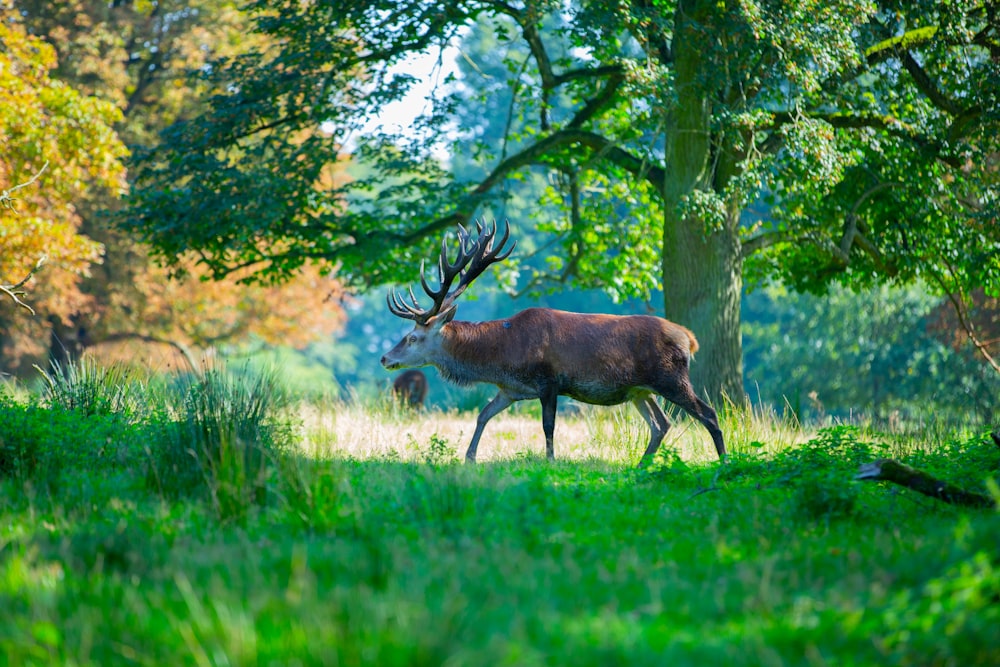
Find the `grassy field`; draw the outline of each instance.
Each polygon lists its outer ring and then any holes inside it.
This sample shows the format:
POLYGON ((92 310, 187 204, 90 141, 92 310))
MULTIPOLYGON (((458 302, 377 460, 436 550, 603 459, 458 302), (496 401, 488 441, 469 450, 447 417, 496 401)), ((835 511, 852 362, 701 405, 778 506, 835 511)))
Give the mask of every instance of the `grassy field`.
POLYGON ((644 423, 628 410, 586 408, 557 420, 555 464, 544 461, 540 422, 531 409, 499 416, 488 426, 475 467, 458 463, 474 425, 474 414, 406 413, 390 405, 296 404, 282 401, 270 377, 210 375, 200 382, 166 383, 115 369, 80 368, 39 396, 0 394, 0 662, 7 665, 998 665, 1000 655, 1000 514, 955 508, 896 487, 851 481, 859 463, 891 455, 973 490, 988 491, 1000 473, 1000 450, 974 429, 918 429, 902 435, 845 425, 809 430, 765 412, 733 407, 723 412, 723 428, 733 453, 729 464, 719 465, 707 434, 696 424, 678 419, 654 467, 635 469, 647 436, 644 423))

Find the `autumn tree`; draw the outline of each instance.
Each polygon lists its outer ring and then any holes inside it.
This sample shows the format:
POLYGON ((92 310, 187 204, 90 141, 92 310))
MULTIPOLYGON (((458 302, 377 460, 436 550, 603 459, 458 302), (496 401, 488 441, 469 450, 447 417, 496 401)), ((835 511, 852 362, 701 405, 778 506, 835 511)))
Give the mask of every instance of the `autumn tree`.
MULTIPOLYGON (((87 346, 108 355, 124 341, 156 342, 184 348, 234 342, 252 334, 267 342, 302 345, 339 327, 343 314, 336 300, 326 300, 336 284, 314 271, 299 276, 284 287, 247 287, 234 278, 209 284, 194 259, 182 252, 176 259, 185 269, 175 273, 153 263, 144 247, 109 226, 107 212, 118 208, 116 198, 99 193, 76 203, 81 215, 80 232, 105 246, 103 261, 81 285, 89 300, 73 314, 70 322, 56 322, 53 354, 78 352, 87 346)), ((178 0, 107 2, 100 0, 16 0, 28 29, 54 44, 59 56, 54 76, 115 105, 122 113, 116 128, 123 140, 136 147, 151 142, 162 128, 179 119, 197 115, 206 89, 188 74, 207 66, 210 60, 238 53, 259 38, 247 34, 248 18, 229 0, 178 0)))
POLYGON ((50 320, 67 321, 88 302, 79 286, 101 254, 101 245, 80 232, 81 220, 75 202, 92 191, 103 190, 118 193, 124 186, 124 168, 120 160, 127 152, 112 128, 121 118, 120 112, 110 103, 80 92, 50 75, 57 64, 54 49, 45 41, 27 33, 10 5, 0 6, 0 181, 7 196, 0 213, 0 281, 23 278, 45 256, 47 263, 24 288, 31 290, 31 305, 41 317, 23 317, 6 302, 0 305, 0 341, 4 353, 37 351, 39 341, 48 341, 45 333, 50 320))
POLYGON ((564 220, 544 221, 560 251, 553 266, 580 285, 606 284, 617 296, 648 295, 651 268, 660 276, 665 315, 694 329, 702 346, 692 377, 713 396, 741 396, 740 301, 744 280, 780 276, 800 287, 820 290, 831 280, 857 283, 931 275, 954 277, 943 289, 1000 288, 995 200, 985 182, 982 158, 997 137, 997 22, 993 5, 966 2, 938 5, 855 0, 731 2, 638 0, 620 3, 468 0, 443 5, 415 0, 391 3, 258 0, 250 4, 259 31, 275 45, 208 68, 202 75, 215 92, 208 113, 172 125, 157 150, 137 156, 137 190, 122 225, 146 238, 167 263, 182 247, 193 247, 216 275, 250 267, 257 278, 272 279, 316 259, 341 262, 343 277, 364 285, 411 280, 415 264, 448 229, 500 203, 507 184, 531 173, 547 173, 564 220), (493 83, 510 91, 504 131, 487 133, 465 105, 475 102, 471 80, 444 82, 412 126, 356 135, 385 105, 400 99, 415 79, 394 67, 414 53, 438 53, 484 24, 496 33, 503 66, 493 83), (319 168, 345 146, 368 168, 367 175, 324 194, 313 188, 319 168), (474 179, 453 179, 440 155, 470 137, 482 171, 474 179), (767 212, 753 221, 743 214, 750 204, 767 212))

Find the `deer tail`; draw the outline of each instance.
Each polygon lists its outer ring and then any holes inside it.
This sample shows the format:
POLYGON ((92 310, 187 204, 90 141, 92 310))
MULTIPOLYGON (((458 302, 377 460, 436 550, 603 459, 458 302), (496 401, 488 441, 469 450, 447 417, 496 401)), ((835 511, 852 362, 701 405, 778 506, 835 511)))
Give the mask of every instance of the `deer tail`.
POLYGON ((698 342, 693 332, 685 328, 685 333, 687 334, 689 341, 689 351, 692 358, 699 348, 698 342))

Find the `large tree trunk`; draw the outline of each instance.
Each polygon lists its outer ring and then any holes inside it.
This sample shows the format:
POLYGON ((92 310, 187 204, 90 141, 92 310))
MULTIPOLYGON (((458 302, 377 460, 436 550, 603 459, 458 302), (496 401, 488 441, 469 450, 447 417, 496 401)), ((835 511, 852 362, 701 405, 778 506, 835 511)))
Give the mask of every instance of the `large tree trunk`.
POLYGON ((690 370, 695 389, 717 403, 725 396, 736 401, 742 401, 742 349, 740 327, 740 307, 742 287, 742 260, 739 236, 739 208, 727 204, 724 220, 710 229, 698 215, 682 215, 681 208, 685 199, 698 190, 721 193, 737 168, 730 151, 713 146, 710 123, 713 78, 705 73, 705 45, 689 22, 697 19, 697 0, 679 3, 675 22, 674 57, 676 99, 671 107, 665 146, 666 162, 662 271, 666 317, 693 330, 701 347, 690 370))
POLYGON ((672 219, 667 215, 664 234, 663 271, 665 310, 666 317, 693 330, 699 340, 699 350, 691 367, 691 375, 696 391, 705 393, 717 405, 724 396, 739 403, 743 397, 742 370, 742 345, 740 329, 740 306, 742 283, 738 238, 726 230, 706 237, 697 221, 672 219))

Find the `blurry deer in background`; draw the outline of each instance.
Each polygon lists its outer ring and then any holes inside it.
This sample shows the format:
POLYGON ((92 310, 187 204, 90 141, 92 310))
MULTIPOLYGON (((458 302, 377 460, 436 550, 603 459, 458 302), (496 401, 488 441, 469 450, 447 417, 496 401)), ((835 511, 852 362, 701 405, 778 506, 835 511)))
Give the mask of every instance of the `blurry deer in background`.
POLYGON ((408 407, 416 409, 422 407, 426 398, 428 386, 426 377, 422 371, 412 369, 403 372, 394 380, 392 389, 395 399, 408 407))
POLYGON ((496 241, 497 224, 487 227, 477 221, 478 236, 474 239, 461 225, 458 229, 459 250, 454 262, 449 260, 446 239, 438 259, 438 288, 431 288, 421 267, 420 284, 434 303, 429 310, 420 307, 411 287, 408 300, 391 291, 386 300, 392 314, 414 321, 415 327, 380 360, 388 370, 434 365, 445 379, 463 385, 481 381, 498 386, 498 393, 480 412, 465 461, 475 462, 478 444, 488 420, 518 400, 540 399, 547 458, 554 459, 553 437, 558 395, 565 395, 589 404, 612 405, 631 400, 649 425, 652 436, 639 465, 651 461, 671 423, 653 395, 659 394, 688 412, 708 429, 720 459, 725 459, 725 444, 715 411, 695 394, 689 378, 689 362, 698 345, 692 331, 666 320, 648 315, 621 316, 572 313, 545 308, 529 308, 505 320, 466 322, 454 320, 457 297, 492 264, 508 258, 516 243, 503 250, 509 238, 509 223, 496 241), (457 277, 458 285, 448 292, 457 277))

